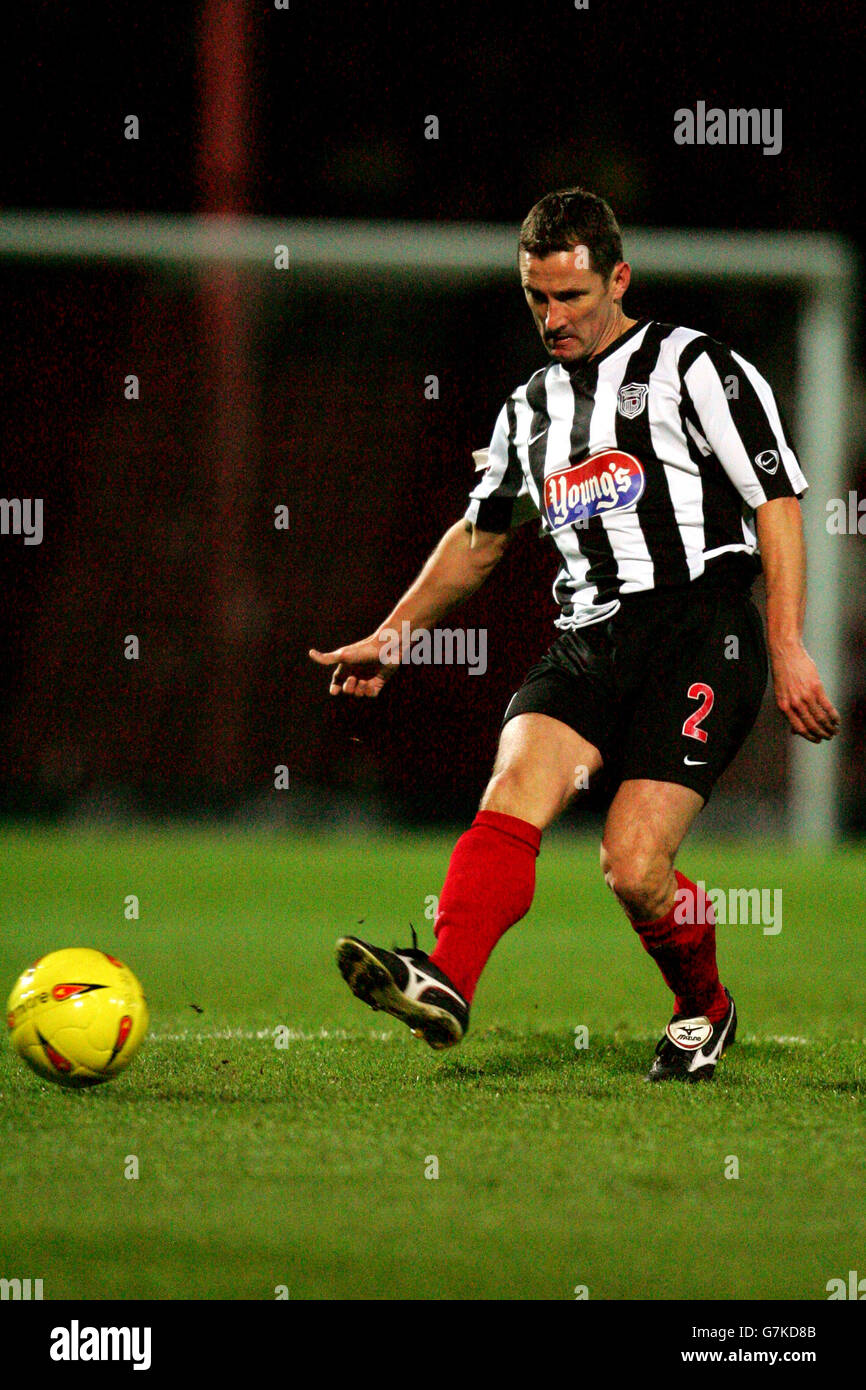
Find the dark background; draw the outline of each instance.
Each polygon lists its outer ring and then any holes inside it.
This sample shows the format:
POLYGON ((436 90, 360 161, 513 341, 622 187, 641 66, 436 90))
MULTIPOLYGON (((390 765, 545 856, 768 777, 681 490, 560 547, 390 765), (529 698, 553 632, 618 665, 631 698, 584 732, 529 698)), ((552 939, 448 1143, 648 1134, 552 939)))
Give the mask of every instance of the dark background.
MULTIPOLYGON (((192 811, 330 824, 355 819, 464 820, 477 800, 492 758, 499 718, 510 693, 552 637, 554 554, 527 526, 487 589, 464 611, 467 624, 488 629, 489 674, 481 680, 459 670, 411 668, 376 703, 331 701, 305 650, 359 638, 379 623, 447 525, 462 513, 471 479, 470 450, 486 444, 501 401, 544 360, 517 287, 301 276, 279 285, 245 273, 244 446, 229 500, 213 486, 214 435, 225 426, 213 378, 212 286, 205 277, 139 266, 0 258, 3 336, 3 496, 44 497, 46 538, 39 548, 0 536, 3 745, 0 761, 0 809, 8 814, 101 815, 192 811), (121 386, 128 371, 141 376, 142 400, 125 403, 121 386), (291 792, 274 795, 275 765, 290 768, 291 792), (141 638, 140 661, 122 659, 126 633, 141 638), (273 507, 290 506, 290 532, 274 531, 273 507), (426 374, 439 375, 440 400, 424 400, 426 374)), ((279 12, 263 1, 239 6, 248 57, 239 124, 243 170, 221 180, 208 153, 208 99, 201 58, 205 5, 37 5, 5 22, 4 202, 6 209, 174 213, 232 209, 272 217, 495 221, 514 227, 548 189, 581 182, 610 200, 626 232, 631 226, 830 231, 862 245, 863 41, 856 5, 628 5, 547 0, 519 12, 493 4, 301 3, 279 12), (783 108, 783 150, 775 157, 747 147, 677 147, 674 110, 696 104, 783 108), (128 112, 141 118, 139 141, 122 138, 128 112), (439 116, 439 140, 424 140, 426 115, 439 116)), ((792 413, 791 340, 797 304, 776 290, 646 285, 637 265, 627 311, 707 329, 756 362, 792 413)), ((733 809, 782 795, 787 737, 768 700, 756 734, 723 785, 733 809)), ((861 603, 845 636, 853 680, 844 789, 848 828, 866 826, 866 773, 860 760, 866 710, 862 678, 866 617, 861 603)), ((864 490, 860 384, 852 404, 851 486, 864 490)), ((857 323, 856 366, 862 379, 862 325, 857 323)))

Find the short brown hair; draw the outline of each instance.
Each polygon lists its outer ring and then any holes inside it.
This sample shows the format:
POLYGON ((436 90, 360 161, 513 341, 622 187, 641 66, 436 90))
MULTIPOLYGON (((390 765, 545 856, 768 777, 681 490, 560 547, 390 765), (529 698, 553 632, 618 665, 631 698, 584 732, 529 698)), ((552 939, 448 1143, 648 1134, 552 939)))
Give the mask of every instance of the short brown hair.
POLYGON ((623 260, 622 238, 620 228, 610 207, 601 197, 578 187, 550 192, 533 206, 522 224, 518 247, 540 258, 561 251, 569 251, 578 245, 586 245, 590 259, 590 269, 607 280, 618 262, 623 260))

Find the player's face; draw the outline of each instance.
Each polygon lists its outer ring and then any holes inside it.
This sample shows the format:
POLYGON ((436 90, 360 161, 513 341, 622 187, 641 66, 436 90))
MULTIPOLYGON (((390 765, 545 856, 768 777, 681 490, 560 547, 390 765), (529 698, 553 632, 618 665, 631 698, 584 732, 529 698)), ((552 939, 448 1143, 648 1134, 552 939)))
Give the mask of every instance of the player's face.
POLYGON ((605 349, 622 332, 623 322, 620 302, 629 282, 630 268, 626 262, 617 263, 607 282, 589 267, 589 257, 585 245, 540 258, 520 249, 520 275, 525 296, 547 350, 555 359, 566 363, 584 360, 605 349))

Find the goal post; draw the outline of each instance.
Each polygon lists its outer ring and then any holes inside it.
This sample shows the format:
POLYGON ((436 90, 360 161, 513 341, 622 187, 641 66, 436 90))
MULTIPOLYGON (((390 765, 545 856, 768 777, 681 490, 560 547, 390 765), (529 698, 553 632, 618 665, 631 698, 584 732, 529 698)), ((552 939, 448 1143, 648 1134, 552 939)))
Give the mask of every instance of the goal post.
MULTIPOLYGON (((796 361, 797 445, 812 492, 804 507, 809 593, 805 639, 832 697, 843 713, 850 704, 843 659, 844 544, 827 530, 823 499, 844 496, 847 483, 848 416, 852 397, 851 348, 855 309, 856 258, 850 245, 837 236, 799 232, 736 232, 626 228, 626 251, 642 279, 784 286, 798 297, 796 361)), ((425 277, 429 279, 495 279, 515 275, 517 228, 488 224, 297 220, 209 216, 114 215, 95 213, 8 211, 0 215, 0 258, 146 263, 154 269, 201 269, 220 264, 273 273, 279 249, 290 272, 425 277)), ((839 837, 841 740, 816 746, 794 739, 787 801, 790 837, 797 843, 827 844, 839 837)))

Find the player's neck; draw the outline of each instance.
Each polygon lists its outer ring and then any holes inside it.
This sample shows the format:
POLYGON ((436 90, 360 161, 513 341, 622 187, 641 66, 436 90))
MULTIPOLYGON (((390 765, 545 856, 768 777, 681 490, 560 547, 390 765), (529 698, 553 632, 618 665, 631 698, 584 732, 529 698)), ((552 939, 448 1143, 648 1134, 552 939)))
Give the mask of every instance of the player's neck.
POLYGON ((634 327, 638 320, 626 317, 618 305, 619 311, 610 327, 609 332, 605 334, 598 346, 590 357, 594 357, 608 350, 617 339, 634 327))

